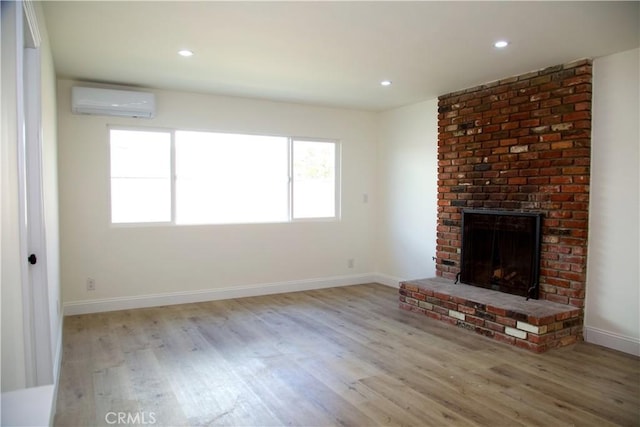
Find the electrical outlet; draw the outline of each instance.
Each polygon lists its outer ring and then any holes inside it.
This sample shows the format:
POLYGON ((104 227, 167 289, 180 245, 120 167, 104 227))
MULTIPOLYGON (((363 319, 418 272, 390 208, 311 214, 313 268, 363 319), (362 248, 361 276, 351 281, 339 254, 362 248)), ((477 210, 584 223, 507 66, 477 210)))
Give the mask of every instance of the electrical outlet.
POLYGON ((353 260, 355 259, 348 259, 348 263, 347 264, 350 269, 354 268, 355 261, 353 260))
POLYGON ((95 280, 91 278, 87 278, 86 285, 87 291, 95 291, 96 287, 96 285, 95 280))

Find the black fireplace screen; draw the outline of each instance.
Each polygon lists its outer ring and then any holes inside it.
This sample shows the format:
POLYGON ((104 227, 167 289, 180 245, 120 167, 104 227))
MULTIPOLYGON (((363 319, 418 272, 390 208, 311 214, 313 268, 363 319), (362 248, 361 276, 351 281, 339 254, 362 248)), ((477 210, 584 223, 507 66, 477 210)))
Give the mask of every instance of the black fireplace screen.
POLYGON ((540 234, 542 214, 505 211, 481 210, 462 210, 462 247, 460 281, 466 284, 537 299, 539 288, 540 234))

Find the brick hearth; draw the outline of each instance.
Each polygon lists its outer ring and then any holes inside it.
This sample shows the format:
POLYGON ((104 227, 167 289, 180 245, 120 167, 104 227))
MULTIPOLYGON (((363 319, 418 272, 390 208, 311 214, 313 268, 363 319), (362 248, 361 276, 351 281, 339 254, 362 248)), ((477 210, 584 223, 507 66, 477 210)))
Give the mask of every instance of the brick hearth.
POLYGON ((456 283, 450 280, 441 278, 433 278, 403 282, 400 285, 400 308, 406 310, 423 314, 431 318, 443 321, 494 339, 536 352, 543 352, 549 349, 575 343, 581 330, 580 309, 567 305, 537 300, 526 300, 522 297, 456 283))

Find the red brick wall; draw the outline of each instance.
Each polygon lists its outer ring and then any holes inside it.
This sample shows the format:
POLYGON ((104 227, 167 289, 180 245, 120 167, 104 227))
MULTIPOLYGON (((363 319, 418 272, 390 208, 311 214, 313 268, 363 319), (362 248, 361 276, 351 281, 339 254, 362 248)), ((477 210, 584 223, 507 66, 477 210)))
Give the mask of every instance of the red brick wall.
POLYGON ((488 208, 540 212, 544 213, 541 261, 540 298, 580 307, 584 307, 590 167, 591 106, 592 65, 590 59, 568 63, 445 95, 439 97, 438 184, 438 219, 436 261, 437 276, 453 279, 459 271, 461 241, 460 226, 462 208, 488 208))

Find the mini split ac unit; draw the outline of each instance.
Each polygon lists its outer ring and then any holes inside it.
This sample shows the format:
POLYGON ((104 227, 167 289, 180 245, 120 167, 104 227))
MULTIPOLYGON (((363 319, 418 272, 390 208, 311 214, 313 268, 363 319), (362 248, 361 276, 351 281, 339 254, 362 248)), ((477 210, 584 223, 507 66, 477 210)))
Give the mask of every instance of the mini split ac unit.
POLYGON ((121 90, 81 87, 72 87, 72 112, 76 114, 86 114, 112 116, 144 118, 153 118, 155 115, 155 97, 154 93, 121 90))

